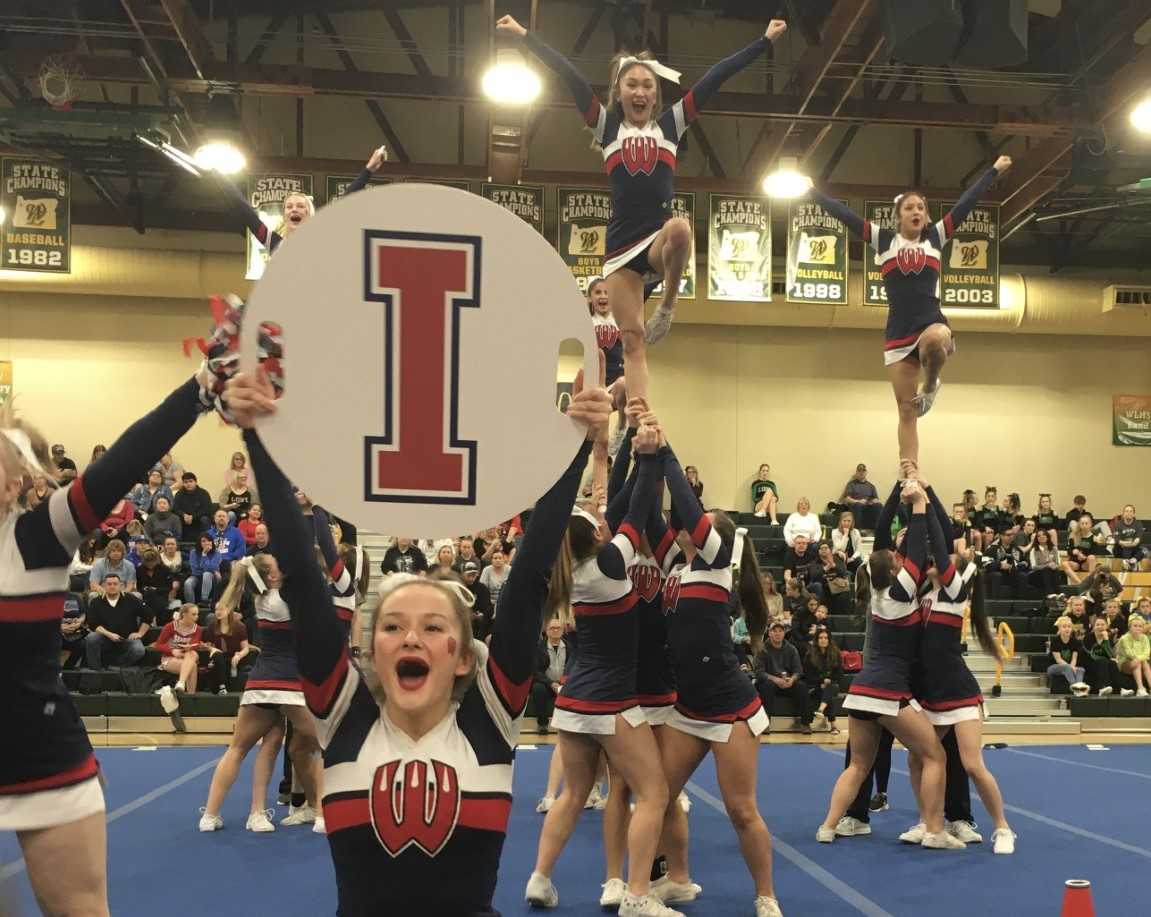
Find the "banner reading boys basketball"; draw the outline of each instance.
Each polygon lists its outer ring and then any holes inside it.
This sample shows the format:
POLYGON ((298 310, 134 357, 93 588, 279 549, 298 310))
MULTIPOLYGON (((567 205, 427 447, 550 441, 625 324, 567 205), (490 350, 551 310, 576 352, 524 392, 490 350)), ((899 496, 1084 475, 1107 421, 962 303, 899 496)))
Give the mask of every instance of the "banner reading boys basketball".
POLYGON ((794 303, 824 303, 845 305, 847 301, 848 254, 848 240, 847 229, 841 221, 829 214, 818 203, 794 200, 789 205, 788 244, 786 263, 786 301, 794 303))
POLYGON ((544 190, 543 186, 521 185, 504 185, 484 182, 481 186, 481 196, 495 203, 524 220, 542 235, 544 231, 543 223, 544 207, 544 190))
POLYGON ((70 273, 71 224, 70 218, 71 183, 69 170, 51 162, 33 159, 4 158, 0 167, 0 204, 7 216, 3 226, 3 240, 0 268, 38 272, 70 273))
POLYGON ((1140 446, 1151 447, 1151 395, 1113 395, 1113 445, 1122 446, 1140 446))
MULTIPOLYGON (((311 174, 289 173, 261 173, 250 176, 248 184, 248 201, 259 215, 262 222, 271 230, 278 229, 282 222, 282 207, 284 199, 291 194, 303 194, 313 197, 313 179, 311 174)), ((262 277, 270 252, 253 237, 251 233, 247 233, 246 264, 245 278, 253 281, 262 277)))
MULTIPOLYGON (((693 237, 693 243, 690 248, 689 258, 680 281, 678 299, 694 299, 696 287, 696 249, 693 237)), ((691 192, 674 194, 671 203, 672 216, 685 219, 692 228, 694 235, 695 219, 695 194, 691 192)), ((662 293, 663 286, 662 281, 653 291, 653 296, 662 293)))
MULTIPOLYGON (((347 192, 348 187, 356 180, 356 176, 338 175, 327 175, 326 180, 326 189, 325 202, 330 203, 344 196, 347 192)), ((368 183, 368 188, 379 185, 390 184, 394 180, 386 177, 373 176, 368 183)))
POLYGON ((739 195, 710 194, 708 261, 708 300, 744 300, 768 302, 772 300, 771 227, 770 201, 759 197, 739 195))
MULTIPOLYGON (((941 302, 944 307, 969 307, 998 308, 1000 276, 999 249, 999 205, 978 204, 956 232, 953 240, 944 254, 941 282, 941 302)), ((946 213, 955 205, 945 201, 942 212, 946 213)))
POLYGON ((591 278, 602 275, 605 252, 606 230, 612 211, 611 195, 606 189, 562 188, 557 189, 558 201, 558 251, 575 277, 580 291, 586 294, 587 286, 591 278))
MULTIPOLYGON (((863 305, 868 306, 886 307, 888 303, 881 267, 876 262, 876 251, 866 243, 862 248, 864 271, 863 305)), ((886 202, 869 200, 864 202, 863 218, 881 228, 894 227, 894 205, 892 201, 886 202)))

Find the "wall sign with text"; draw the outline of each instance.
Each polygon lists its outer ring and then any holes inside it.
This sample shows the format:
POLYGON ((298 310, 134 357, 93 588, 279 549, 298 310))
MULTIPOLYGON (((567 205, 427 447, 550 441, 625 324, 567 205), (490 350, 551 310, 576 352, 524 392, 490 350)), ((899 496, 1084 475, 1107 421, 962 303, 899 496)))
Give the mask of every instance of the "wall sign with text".
POLYGON ((771 227, 771 202, 763 197, 746 195, 711 194, 709 202, 708 277, 708 300, 745 300, 767 302, 772 300, 771 227))
POLYGON ((6 157, 0 161, 0 205, 7 216, 2 227, 3 245, 0 254, 0 268, 36 272, 70 273, 71 225, 71 172, 57 163, 38 159, 6 157))
MULTIPOLYGON (((978 204, 957 230, 944 255, 941 278, 941 302, 944 307, 966 307, 999 308, 1000 303, 999 224, 999 205, 978 204)), ((945 213, 955 204, 949 202, 942 205, 945 213)))
POLYGON ((786 294, 786 301, 796 303, 808 303, 847 304, 848 250, 848 231, 845 225, 813 201, 792 200, 789 205, 786 294))
POLYGON ((586 294, 588 282, 594 277, 602 275, 605 252, 606 233, 612 212, 611 194, 607 190, 588 188, 562 188, 557 189, 558 205, 558 226, 557 237, 559 253, 575 277, 581 292, 586 294))

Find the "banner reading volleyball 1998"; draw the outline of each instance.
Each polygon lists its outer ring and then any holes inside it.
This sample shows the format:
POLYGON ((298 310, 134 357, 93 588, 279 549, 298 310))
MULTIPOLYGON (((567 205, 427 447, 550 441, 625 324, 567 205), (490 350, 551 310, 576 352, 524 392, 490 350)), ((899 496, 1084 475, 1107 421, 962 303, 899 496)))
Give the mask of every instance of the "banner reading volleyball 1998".
POLYGON ((772 297, 771 232, 770 202, 760 197, 738 195, 710 194, 708 265, 708 300, 770 301, 772 297))
MULTIPOLYGON (((944 307, 965 307, 998 308, 1000 275, 999 250, 999 205, 977 204, 958 229, 944 256, 941 277, 941 302, 944 307)), ((954 203, 943 203, 943 213, 949 212, 954 203)))
MULTIPOLYGON (((888 303, 881 267, 876 261, 876 252, 871 246, 863 244, 864 284, 862 303, 866 306, 879 306, 886 307, 888 303)), ((864 202, 863 218, 881 228, 894 227, 894 204, 890 201, 885 202, 868 200, 864 202)))
POLYGON ((481 186, 481 196, 495 203, 524 220, 542 235, 544 231, 543 225, 544 205, 544 190, 543 186, 523 185, 505 185, 484 182, 481 186))
POLYGON ((586 294, 588 284, 591 279, 602 274, 605 251, 606 231, 612 210, 611 195, 605 189, 562 188, 557 189, 558 201, 558 235, 557 242, 559 253, 575 277, 581 291, 586 294))
POLYGON ((54 163, 36 159, 4 158, 0 164, 0 205, 7 216, 4 226, 0 267, 13 270, 62 273, 70 273, 70 171, 54 163))
MULTIPOLYGON (((696 249, 694 237, 695 218, 695 194, 691 192, 674 194, 671 203, 672 216, 685 219, 692 228, 693 238, 688 260, 683 272, 679 286, 678 299, 694 299, 696 288, 696 249)), ((662 281, 653 291, 653 295, 661 294, 663 290, 662 281)))
MULTIPOLYGON (((248 184, 248 202, 255 209, 261 220, 270 230, 279 230, 283 220, 283 200, 292 194, 302 194, 313 197, 313 179, 311 174, 283 173, 262 173, 250 176, 248 184)), ((247 239, 245 279, 252 280, 262 277, 270 252, 249 233, 245 234, 247 239)))
POLYGON ((793 199, 789 207, 786 291, 786 302, 841 304, 847 304, 848 246, 847 229, 842 222, 824 210, 818 203, 793 199))

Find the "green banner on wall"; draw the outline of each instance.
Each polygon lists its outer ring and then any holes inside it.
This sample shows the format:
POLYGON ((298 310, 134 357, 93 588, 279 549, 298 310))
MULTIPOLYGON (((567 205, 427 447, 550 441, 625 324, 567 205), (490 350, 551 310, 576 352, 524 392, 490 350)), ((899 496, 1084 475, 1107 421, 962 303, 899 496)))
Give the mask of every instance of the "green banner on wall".
POLYGON ((817 202, 793 200, 789 204, 788 243, 786 266, 786 301, 794 303, 812 303, 847 304, 848 252, 848 230, 842 222, 828 213, 817 202))
MULTIPOLYGON (((342 175, 327 175, 326 180, 326 187, 325 202, 330 203, 345 195, 349 186, 353 183, 358 176, 342 175)), ((368 187, 392 183, 393 179, 385 177, 374 176, 368 180, 368 187)))
POLYGON ((70 273, 71 221, 70 209, 71 183, 69 170, 58 163, 37 159, 5 157, 0 163, 0 205, 6 215, 3 225, 3 244, 0 253, 0 268, 33 272, 70 273))
POLYGON ((711 194, 709 201, 708 276, 708 300, 756 301, 767 302, 772 300, 771 225, 771 206, 768 200, 760 196, 711 194))
POLYGON ((481 196, 495 203, 529 223, 540 235, 544 234, 544 220, 545 190, 543 186, 525 185, 506 185, 485 182, 481 186, 481 196))
POLYGON ((1120 446, 1151 446, 1151 395, 1113 395, 1113 444, 1120 446))
MULTIPOLYGON (((695 218, 695 192, 674 193, 671 204, 672 216, 685 219, 692 228, 693 238, 688 261, 684 269, 679 286, 678 299, 694 300, 696 293, 696 249, 694 236, 695 218)), ((654 288, 652 295, 662 294, 663 286, 662 282, 654 288)))
MULTIPOLYGON (((1000 308, 999 205, 978 204, 955 232, 954 237, 944 255, 941 274, 941 302, 944 307, 1000 308)), ((947 202, 943 204, 943 212, 947 213, 955 204, 947 202)))
POLYGON ((589 280, 602 274, 605 251, 607 225, 611 217, 612 205, 610 191, 592 188, 561 188, 557 189, 558 218, 557 241, 559 253, 575 277, 582 293, 586 293, 589 280))

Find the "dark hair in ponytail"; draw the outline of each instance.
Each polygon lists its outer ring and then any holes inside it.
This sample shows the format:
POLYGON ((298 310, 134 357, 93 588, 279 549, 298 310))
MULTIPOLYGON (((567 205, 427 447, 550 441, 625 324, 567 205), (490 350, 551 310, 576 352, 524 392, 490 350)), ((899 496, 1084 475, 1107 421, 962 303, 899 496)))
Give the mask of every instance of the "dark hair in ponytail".
POLYGON ((871 589, 880 590, 891 586, 893 578, 894 552, 889 549, 881 549, 871 553, 868 558, 869 578, 868 586, 869 598, 871 589))
MULTIPOLYGON (((768 609, 764 594, 754 540, 745 533, 740 558, 733 558, 733 562, 738 568, 738 581, 735 585, 739 605, 742 610, 750 639, 753 654, 761 650, 768 623, 768 609)), ((725 546, 732 550, 734 546, 736 527, 730 516, 721 510, 712 510, 713 526, 725 546)))
POLYGON ((870 610, 872 594, 872 585, 869 575, 868 569, 861 565, 857 570, 855 580, 855 608, 856 614, 865 616, 870 614, 870 610))
MULTIPOLYGON (((977 571, 970 583, 970 618, 971 628, 983 650, 997 660, 1002 660, 1002 652, 992 632, 985 602, 985 590, 981 574, 977 571)), ((963 573, 970 562, 961 559, 962 567, 958 568, 958 574, 963 573)))

